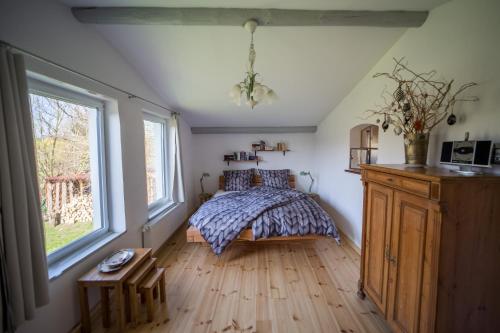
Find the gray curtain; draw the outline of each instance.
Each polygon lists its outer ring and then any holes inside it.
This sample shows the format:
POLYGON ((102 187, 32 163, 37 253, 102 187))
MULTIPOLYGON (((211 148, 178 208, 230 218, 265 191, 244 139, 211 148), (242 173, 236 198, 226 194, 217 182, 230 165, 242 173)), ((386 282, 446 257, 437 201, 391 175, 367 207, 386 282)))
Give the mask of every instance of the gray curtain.
POLYGON ((170 188, 172 196, 172 200, 177 203, 185 201, 184 194, 184 186, 182 170, 182 162, 179 123, 178 115, 174 114, 170 119, 169 123, 170 125, 169 154, 170 152, 169 161, 169 168, 170 173, 169 177, 170 181, 170 188))
POLYGON ((23 57, 10 51, 4 46, 0 46, 0 224, 0 256, 2 309, 1 320, 4 331, 12 331, 22 323, 33 318, 37 307, 47 304, 49 300, 47 262, 44 244, 44 238, 36 171, 34 143, 28 95, 26 72, 23 57))

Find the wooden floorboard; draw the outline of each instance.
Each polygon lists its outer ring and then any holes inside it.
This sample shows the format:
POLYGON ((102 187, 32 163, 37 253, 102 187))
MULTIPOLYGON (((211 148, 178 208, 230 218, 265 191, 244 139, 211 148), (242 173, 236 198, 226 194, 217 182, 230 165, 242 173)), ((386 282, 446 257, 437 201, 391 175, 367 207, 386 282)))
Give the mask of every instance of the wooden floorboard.
MULTIPOLYGON (((287 332, 365 332, 369 333, 390 332, 370 301, 360 299, 355 295, 359 272, 359 255, 347 245, 338 246, 335 241, 327 239, 306 241, 255 243, 234 243, 219 257, 215 256, 209 247, 203 244, 186 242, 185 230, 181 228, 158 252, 159 265, 166 268, 168 316, 165 307, 158 304, 154 322, 147 324, 145 309, 141 304, 141 322, 136 328, 128 326, 126 332, 195 332, 217 333, 240 332, 287 332)), ((99 314, 93 321, 93 332, 117 332, 117 327, 103 328, 99 314)))

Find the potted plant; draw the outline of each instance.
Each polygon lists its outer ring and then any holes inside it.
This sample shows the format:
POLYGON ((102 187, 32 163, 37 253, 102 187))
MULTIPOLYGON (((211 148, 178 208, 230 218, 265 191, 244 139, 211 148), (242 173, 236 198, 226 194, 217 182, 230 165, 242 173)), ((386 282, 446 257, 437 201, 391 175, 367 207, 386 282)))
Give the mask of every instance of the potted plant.
POLYGON ((403 59, 394 59, 395 65, 392 72, 377 73, 372 77, 377 78, 382 77, 387 78, 395 82, 396 89, 391 93, 386 90, 383 91, 382 96, 385 104, 375 110, 369 110, 370 114, 382 117, 377 119, 377 123, 381 123, 381 127, 384 132, 392 125, 395 135, 404 135, 405 155, 405 163, 414 166, 422 166, 426 164, 429 138, 430 132, 446 118, 448 125, 454 125, 457 119, 453 111, 456 102, 463 101, 478 101, 478 97, 460 97, 465 90, 478 84, 472 82, 464 84, 455 91, 451 91, 455 80, 447 81, 435 79, 437 72, 433 70, 423 73, 417 73, 403 63, 403 59))

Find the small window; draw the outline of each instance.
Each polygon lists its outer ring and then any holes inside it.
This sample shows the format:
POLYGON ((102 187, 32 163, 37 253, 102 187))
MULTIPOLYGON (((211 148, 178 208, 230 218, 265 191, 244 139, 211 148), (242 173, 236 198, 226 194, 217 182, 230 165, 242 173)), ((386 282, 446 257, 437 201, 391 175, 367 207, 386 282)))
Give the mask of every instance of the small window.
POLYGON ((367 124, 360 124, 350 129, 350 145, 349 168, 345 171, 356 173, 361 173, 360 164, 374 164, 377 160, 378 138, 378 126, 367 124))
POLYGON ((145 157, 147 184, 147 200, 149 212, 149 219, 153 218, 166 209, 172 202, 168 184, 167 169, 167 120, 150 114, 144 114, 145 152, 145 157))
POLYGON ((104 109, 102 101, 66 89, 55 85, 35 80, 29 80, 30 90, 29 94, 33 126, 38 181, 40 192, 47 255, 49 264, 58 260, 91 243, 108 231, 108 219, 106 207, 106 192, 103 125, 103 115, 104 109))

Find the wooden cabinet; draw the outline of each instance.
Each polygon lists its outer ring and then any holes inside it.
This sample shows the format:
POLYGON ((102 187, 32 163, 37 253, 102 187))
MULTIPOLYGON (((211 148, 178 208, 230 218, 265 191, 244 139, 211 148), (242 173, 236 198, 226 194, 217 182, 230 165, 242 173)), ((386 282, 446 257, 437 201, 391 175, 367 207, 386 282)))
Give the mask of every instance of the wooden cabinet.
POLYGON ((319 194, 310 192, 308 194, 307 192, 308 196, 309 196, 318 203, 320 203, 320 198, 319 194))
POLYGON ((432 243, 433 233, 428 230, 436 223, 433 219, 434 214, 431 206, 428 201, 400 191, 394 191, 394 208, 389 257, 389 289, 388 293, 389 305, 387 313, 387 319, 394 332, 420 332, 419 324, 425 318, 421 318, 423 304, 422 302, 423 286, 429 284, 430 267, 426 263, 426 254, 432 256, 432 249, 426 249, 426 244, 432 243))
POLYGON ((372 300, 378 307, 381 312, 385 312, 387 305, 388 263, 386 259, 389 249, 390 229, 392 214, 393 192, 392 190, 374 183, 370 183, 367 189, 367 222, 368 220, 366 231, 365 256, 370 259, 364 261, 364 268, 365 290, 372 300))
POLYGON ((213 193, 203 193, 199 194, 199 199, 200 205, 201 205, 209 200, 213 197, 213 193))
POLYGON ((394 332, 500 332, 500 247, 500 177, 489 175, 470 177, 459 176, 447 170, 438 168, 412 169, 398 166, 362 165, 362 178, 364 186, 364 209, 361 271, 358 294, 362 297, 366 294, 379 309, 394 332))

